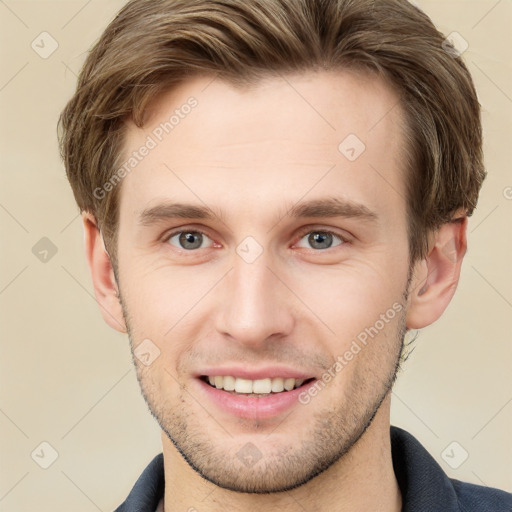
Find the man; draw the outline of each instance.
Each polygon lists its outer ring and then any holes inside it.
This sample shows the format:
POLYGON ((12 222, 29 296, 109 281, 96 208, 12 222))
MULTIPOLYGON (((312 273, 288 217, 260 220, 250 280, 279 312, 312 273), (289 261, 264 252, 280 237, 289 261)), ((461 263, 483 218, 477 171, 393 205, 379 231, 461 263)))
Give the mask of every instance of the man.
POLYGON ((406 332, 435 323, 454 296, 466 247, 466 231, 484 176, 479 105, 469 72, 425 15, 406 1, 287 0, 132 0, 119 12, 88 56, 76 92, 61 115, 61 143, 68 176, 83 217, 86 254, 102 316, 113 329, 128 333, 142 394, 162 430, 163 452, 152 461, 118 511, 314 510, 319 511, 512 511, 511 494, 449 479, 416 439, 390 424, 390 394, 401 360, 406 332))

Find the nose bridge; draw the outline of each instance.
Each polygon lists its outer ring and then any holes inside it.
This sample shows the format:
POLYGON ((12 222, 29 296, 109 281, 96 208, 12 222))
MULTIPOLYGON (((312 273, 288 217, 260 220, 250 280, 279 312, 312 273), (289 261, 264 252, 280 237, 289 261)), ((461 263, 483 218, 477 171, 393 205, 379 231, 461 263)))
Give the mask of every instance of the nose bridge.
POLYGON ((233 268, 223 284, 223 299, 219 306, 222 310, 219 318, 218 330, 241 343, 255 345, 263 343, 271 336, 288 334, 293 326, 293 317, 289 303, 284 294, 283 286, 268 267, 271 267, 271 256, 264 250, 256 259, 246 258, 239 248, 239 253, 235 255, 233 268))

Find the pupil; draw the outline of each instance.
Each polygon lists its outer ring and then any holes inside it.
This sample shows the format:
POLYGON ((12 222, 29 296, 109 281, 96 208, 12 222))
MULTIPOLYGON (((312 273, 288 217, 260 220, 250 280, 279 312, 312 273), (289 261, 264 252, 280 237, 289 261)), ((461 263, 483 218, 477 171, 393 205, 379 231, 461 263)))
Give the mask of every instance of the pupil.
POLYGON ((191 232, 181 233, 180 240, 180 244, 186 249, 195 249, 200 247, 201 243, 200 234, 191 232), (195 241, 194 243, 194 239, 196 239, 195 241))
POLYGON ((332 244, 332 236, 328 233, 324 233, 320 232, 318 233, 311 234, 309 238, 309 242, 313 247, 321 249, 329 248, 332 244))

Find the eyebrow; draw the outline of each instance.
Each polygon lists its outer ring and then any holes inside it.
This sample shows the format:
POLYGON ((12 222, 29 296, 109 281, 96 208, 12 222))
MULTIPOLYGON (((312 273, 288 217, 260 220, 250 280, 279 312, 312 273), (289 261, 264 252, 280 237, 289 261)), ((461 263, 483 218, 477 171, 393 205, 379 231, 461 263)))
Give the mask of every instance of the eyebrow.
POLYGON ((178 218, 187 219, 205 219, 212 220, 219 217, 212 209, 206 206, 198 206, 190 204, 176 203, 161 203, 149 208, 144 209, 139 215, 138 220, 139 225, 146 226, 150 226, 162 220, 178 218))
POLYGON ((357 218, 374 222, 378 220, 378 215, 363 204, 348 200, 334 197, 330 198, 309 201, 296 204, 289 210, 287 214, 295 218, 320 217, 334 217, 357 218))
MULTIPOLYGON (((367 221, 376 222, 378 219, 378 215, 363 204, 341 198, 331 197, 333 198, 318 199, 297 203, 287 210, 286 214, 294 218, 312 218, 333 217, 356 218, 367 221)), ((138 217, 138 223, 142 226, 150 226, 161 221, 178 218, 185 219, 202 219, 211 220, 218 219, 223 220, 224 216, 221 211, 217 213, 208 206, 181 203, 165 202, 143 210, 138 217)))

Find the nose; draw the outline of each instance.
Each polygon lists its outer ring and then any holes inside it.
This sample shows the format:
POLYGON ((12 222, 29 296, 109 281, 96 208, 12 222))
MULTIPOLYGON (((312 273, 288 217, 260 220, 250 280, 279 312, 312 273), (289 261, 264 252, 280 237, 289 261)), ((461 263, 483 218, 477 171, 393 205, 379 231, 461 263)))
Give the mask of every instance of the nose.
POLYGON ((254 262, 248 263, 236 255, 233 267, 221 284, 222 290, 218 292, 222 299, 217 303, 219 308, 216 325, 217 331, 221 334, 229 337, 239 343, 254 348, 260 348, 270 341, 290 334, 294 328, 293 295, 281 281, 278 272, 274 269, 269 268, 270 258, 264 253, 254 262))

